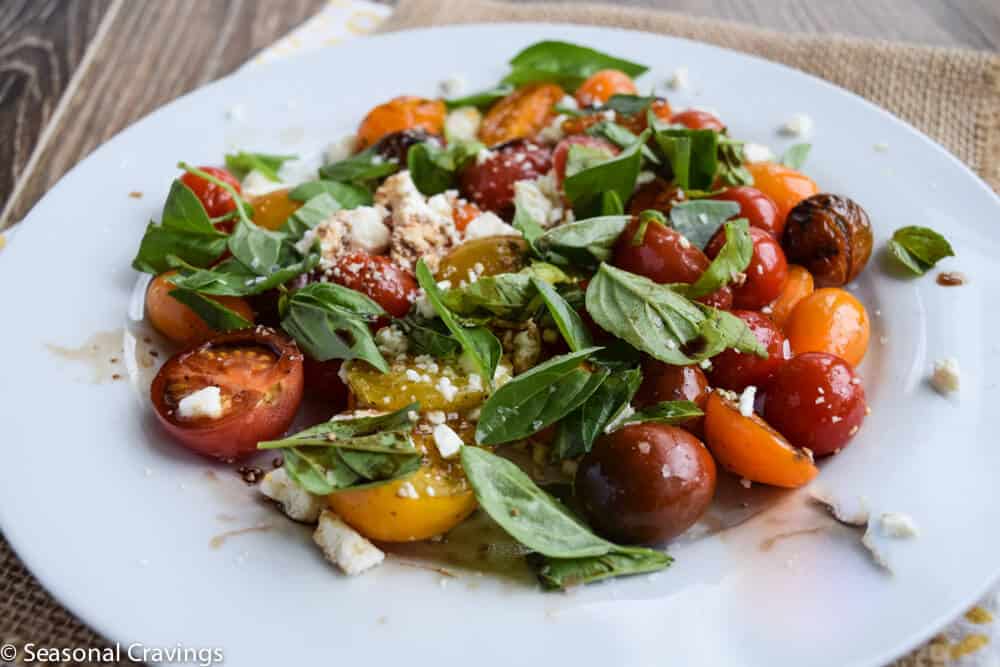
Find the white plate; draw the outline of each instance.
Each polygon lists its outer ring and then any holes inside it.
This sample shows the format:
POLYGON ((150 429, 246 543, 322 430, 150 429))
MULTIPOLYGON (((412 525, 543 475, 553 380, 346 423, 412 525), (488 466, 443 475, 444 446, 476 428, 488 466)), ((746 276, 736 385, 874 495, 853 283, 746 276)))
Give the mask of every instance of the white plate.
MULTIPOLYGON (((220 81, 159 110, 110 141, 68 174, 30 214, 0 260, 0 300, 4 315, 0 418, 3 453, 0 517, 4 533, 44 585, 81 618, 112 639, 155 646, 222 647, 230 665, 298 664, 333 660, 346 664, 519 664, 538 658, 582 665, 880 665, 926 638, 984 593, 998 570, 1000 510, 994 491, 1000 456, 995 434, 998 365, 997 310, 986 298, 998 294, 997 197, 963 165, 910 127, 849 93, 785 67, 702 44, 634 32, 569 26, 499 25, 424 30, 365 39, 220 81), (959 256, 943 266, 966 271, 972 284, 946 290, 932 279, 897 280, 873 263, 857 287, 874 316, 873 342, 863 371, 873 412, 853 445, 823 466, 822 483, 847 497, 865 494, 874 509, 908 512, 920 523, 922 538, 892 545, 893 577, 875 568, 848 529, 827 528, 760 547, 770 536, 825 523, 794 494, 740 527, 671 548, 677 564, 657 576, 631 578, 563 594, 544 594, 530 586, 464 573, 443 587, 434 572, 391 564, 360 578, 346 579, 324 563, 305 530, 280 518, 227 469, 188 455, 159 434, 143 394, 148 373, 130 367, 126 381, 93 382, 92 372, 106 380, 136 276, 128 266, 148 219, 158 216, 178 160, 215 164, 232 145, 285 152, 319 147, 351 130, 371 105, 405 92, 434 95, 439 81, 459 71, 468 78, 470 90, 495 82, 516 50, 542 38, 567 39, 652 65, 641 86, 661 84, 676 65, 689 66, 694 91, 670 96, 674 105, 715 107, 737 137, 785 148, 774 130, 794 111, 808 112, 816 121, 808 172, 828 191, 848 194, 868 208, 880 247, 895 227, 922 223, 947 234, 959 256), (942 399, 926 383, 930 363, 941 356, 958 356, 963 368, 961 397, 942 399), (263 524, 274 528, 233 537, 216 549, 208 544, 220 532, 263 524), (79 348, 92 341, 104 346, 88 361, 85 351, 72 360, 50 347, 79 348), (226 110, 243 104, 245 121, 227 120, 226 110)), ((126 335, 129 365, 144 357, 143 342, 126 335)))

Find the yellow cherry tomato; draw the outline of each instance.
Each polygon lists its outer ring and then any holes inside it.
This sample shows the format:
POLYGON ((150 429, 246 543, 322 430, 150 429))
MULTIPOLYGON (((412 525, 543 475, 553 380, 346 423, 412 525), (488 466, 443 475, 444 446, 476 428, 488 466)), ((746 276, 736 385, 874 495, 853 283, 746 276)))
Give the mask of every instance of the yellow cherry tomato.
MULTIPOLYGON (((176 287, 167 278, 177 272, 171 271, 154 278, 146 293, 146 312, 153 327, 173 342, 186 346, 193 345, 205 341, 218 333, 210 327, 189 307, 169 295, 176 287)), ((243 298, 228 296, 208 296, 252 323, 254 319, 253 309, 243 298)))
POLYGON ((870 321, 864 305, 848 291, 837 288, 821 288, 801 300, 792 311, 786 323, 785 332, 794 353, 799 354, 806 352, 824 352, 837 355, 853 366, 860 363, 866 352, 870 336, 870 321))
POLYGON ((253 207, 253 222, 259 226, 272 231, 279 229, 295 211, 301 207, 303 203, 290 199, 288 196, 290 189, 277 190, 251 199, 253 207))

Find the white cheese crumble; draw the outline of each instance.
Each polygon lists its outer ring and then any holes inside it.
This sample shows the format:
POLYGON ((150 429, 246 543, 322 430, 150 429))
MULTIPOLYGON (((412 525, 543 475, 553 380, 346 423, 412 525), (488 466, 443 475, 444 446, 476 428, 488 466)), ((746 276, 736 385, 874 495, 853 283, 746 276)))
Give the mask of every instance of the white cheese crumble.
POLYGON ((375 340, 380 352, 385 356, 390 357, 395 357, 404 354, 408 351, 408 339, 403 331, 394 325, 389 325, 378 330, 375 335, 375 340))
POLYGON ((357 143, 357 136, 353 134, 342 137, 329 145, 325 151, 324 157, 327 163, 335 163, 346 159, 353 154, 357 143))
POLYGON ((945 358, 935 362, 931 379, 932 386, 940 393, 946 395, 950 393, 957 392, 960 388, 960 371, 957 359, 953 358, 945 358))
POLYGON ((427 413, 427 419, 431 424, 436 425, 444 424, 447 418, 445 412, 441 411, 431 411, 427 413))
POLYGON ((635 414, 635 409, 631 404, 627 404, 608 424, 605 428, 605 434, 610 433, 618 429, 624 421, 635 414))
POLYGON ((383 552, 327 509, 320 514, 318 526, 313 536, 313 540, 320 548, 327 559, 349 575, 357 575, 381 563, 385 556, 383 552))
POLYGON ((447 402, 453 401, 458 392, 458 388, 453 385, 450 378, 447 376, 441 376, 435 387, 437 390, 447 402))
POLYGON ((472 141, 476 139, 482 119, 482 114, 474 107, 461 107, 448 113, 445 120, 445 135, 449 140, 472 141))
POLYGON ((879 524, 882 534, 887 537, 898 538, 911 538, 920 536, 919 530, 912 518, 908 515, 896 512, 882 513, 879 519, 879 524))
POLYGON ((408 481, 400 485, 399 489, 397 491, 396 495, 401 498, 415 499, 419 498, 419 495, 412 483, 408 481))
POLYGON ((458 455, 464 443, 455 431, 448 424, 442 423, 434 426, 432 434, 436 446, 442 458, 447 459, 453 458, 458 455))
POLYGON ((565 135, 562 128, 563 123, 567 120, 566 114, 557 114, 546 127, 543 128, 538 134, 536 139, 548 144, 557 144, 565 135))
POLYGON ((558 106, 574 110, 578 110, 579 106, 577 101, 574 97, 569 95, 566 95, 559 101, 558 106))
POLYGON ((753 415, 754 409, 754 404, 757 390, 756 386, 751 385, 745 388, 741 394, 739 400, 739 411, 742 416, 749 417, 753 415))
POLYGON ((280 504, 285 514, 293 520, 306 523, 316 523, 324 504, 324 499, 305 491, 291 480, 284 468, 279 468, 266 474, 258 487, 262 494, 280 504))
POLYGON ((285 183, 278 181, 273 181, 258 170, 251 170, 243 179, 240 185, 242 194, 246 197, 258 197, 288 187, 285 183))
POLYGON ((802 113, 795 113, 779 127, 779 133, 787 136, 800 137, 807 137, 812 133, 813 125, 813 120, 809 115, 802 113))
POLYGON ((469 223, 465 230, 465 240, 471 240, 481 238, 497 236, 521 236, 520 232, 512 226, 504 221, 494 213, 488 211, 483 213, 469 223))
POLYGON ((439 83, 439 89, 443 97, 457 97, 465 90, 466 84, 465 78, 459 74, 453 74, 439 83))
POLYGON ((537 327, 530 327, 516 334, 513 339, 513 356, 512 360, 514 365, 515 371, 519 373, 526 371, 536 365, 541 353, 541 339, 537 327))
POLYGON ((870 514, 865 499, 858 496, 853 504, 834 498, 830 491, 820 486, 813 486, 809 491, 810 498, 825 507, 830 514, 838 521, 845 524, 856 526, 863 526, 868 523, 870 514))
POLYGON ((180 419, 193 419, 198 418, 219 419, 223 413, 223 407, 221 399, 221 392, 219 386, 209 386, 194 392, 182 398, 178 404, 177 414, 180 419))
POLYGON ((672 90, 682 90, 690 87, 689 69, 686 66, 683 66, 675 68, 667 82, 667 86, 672 90))
POLYGON ((766 145, 747 142, 744 146, 742 150, 747 161, 752 162, 765 162, 774 160, 775 155, 771 149, 766 145))

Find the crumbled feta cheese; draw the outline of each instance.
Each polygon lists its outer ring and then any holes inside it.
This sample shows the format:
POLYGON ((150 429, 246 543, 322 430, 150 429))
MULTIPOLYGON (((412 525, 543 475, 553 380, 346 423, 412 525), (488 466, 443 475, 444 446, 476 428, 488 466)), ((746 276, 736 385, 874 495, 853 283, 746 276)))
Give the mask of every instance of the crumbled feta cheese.
POLYGON ((422 289, 418 291, 418 295, 414 301, 414 305, 419 315, 426 319, 432 319, 438 316, 437 315, 436 311, 425 293, 422 289))
POLYGON ((752 481, 746 478, 742 478, 739 480, 742 487, 748 489, 752 487, 752 481))
POLYGON ((519 211, 522 211, 535 221, 544 226, 548 225, 549 216, 555 206, 553 202, 541 188, 536 180, 521 180, 514 183, 515 203, 519 211))
POLYGON ((513 341, 513 355, 512 359, 515 371, 519 373, 523 372, 531 368, 537 364, 541 351, 541 339, 538 330, 536 326, 530 326, 514 336, 513 341))
POLYGON ((397 491, 396 496, 402 498, 415 499, 419 498, 419 495, 412 483, 408 481, 400 485, 399 489, 397 491))
POLYGON ((182 419, 193 419, 198 418, 219 419, 223 413, 220 387, 216 386, 208 386, 183 397, 178 403, 177 416, 182 419))
POLYGON ((651 444, 647 441, 639 441, 637 444, 637 450, 642 454, 648 454, 651 450, 651 444))
POLYGON ((813 121, 811 117, 803 113, 795 113, 787 121, 780 126, 779 132, 784 135, 798 137, 806 137, 810 135, 813 127, 813 121))
POLYGON ((412 382, 419 382, 421 378, 419 373, 413 369, 406 369, 405 374, 406 379, 412 382))
POLYGON ((666 479, 672 476, 672 472, 668 464, 663 464, 661 467, 661 476, 666 479))
POLYGON ((352 134, 345 136, 329 145, 326 150, 324 156, 327 163, 335 163, 346 159, 354 153, 357 143, 357 136, 352 134))
POLYGON ((488 211, 483 213, 469 223, 465 230, 465 241, 481 238, 497 236, 521 236, 520 232, 512 226, 505 222, 494 213, 488 211))
POLYGON ((671 75, 667 82, 667 86, 672 90, 682 90, 690 87, 689 71, 687 67, 682 66, 676 68, 671 75))
POLYGON ((474 107, 461 107, 448 113, 445 120, 445 135, 449 140, 472 141, 476 139, 482 120, 482 114, 474 107))
POLYGON ((435 426, 432 433, 435 444, 442 458, 447 459, 455 457, 460 451, 464 443, 454 430, 444 422, 435 426))
POLYGON ((439 83, 439 89, 442 96, 447 98, 456 97, 464 91, 466 84, 464 77, 458 74, 454 74, 439 83))
POLYGON ((557 144, 565 135, 562 126, 568 117, 564 114, 558 114, 551 120, 549 124, 538 133, 537 139, 548 144, 557 144))
POLYGON ((565 108, 574 110, 578 110, 579 106, 577 101, 574 97, 569 95, 565 95, 558 103, 557 105, 565 108))
POLYGON ((895 538, 910 538, 919 536, 919 530, 912 518, 908 515, 901 513, 891 512, 881 514, 879 521, 881 531, 884 536, 895 538))
POLYGON ((327 509, 320 514, 318 526, 313 536, 314 541, 320 548, 328 560, 349 575, 357 575, 381 563, 384 559, 384 553, 327 509))
POLYGON ((479 392, 483 391, 483 387, 482 380, 481 376, 477 373, 471 373, 468 377, 468 388, 470 392, 479 392))
POLYGON ((809 491, 810 499, 825 507, 836 520, 846 524, 857 526, 863 526, 868 523, 870 515, 865 499, 858 496, 852 504, 841 500, 835 499, 830 491, 820 486, 813 486, 809 491))
POLYGON ((375 340, 380 352, 385 356, 390 357, 394 357, 407 353, 409 345, 408 339, 403 331, 396 326, 390 325, 382 328, 377 331, 375 335, 375 340))
POLYGON ((255 197, 264 195, 281 189, 288 188, 287 184, 277 181, 273 181, 258 170, 251 170, 243 179, 240 185, 241 193, 246 197, 255 197))
POLYGON ((749 417, 753 414, 757 387, 752 385, 745 388, 741 394, 739 400, 739 411, 742 416, 749 417))
POLYGON ((300 249, 307 250, 312 246, 313 240, 318 238, 324 267, 330 268, 343 253, 353 250, 362 250, 371 254, 382 254, 390 245, 390 232, 384 221, 387 212, 382 206, 362 206, 353 209, 336 211, 305 235, 299 245, 300 249))
POLYGON ((280 504, 285 514, 293 520, 306 523, 316 523, 325 503, 322 497, 311 494, 300 487, 290 479, 284 468, 278 468, 266 474, 260 483, 259 488, 262 494, 280 504))
POLYGON ((931 379, 932 386, 940 393, 945 395, 953 392, 957 392, 960 388, 960 371, 957 359, 953 358, 945 358, 935 362, 931 379))
POLYGON ((458 388, 453 384, 448 376, 441 376, 435 387, 445 400, 447 402, 453 401, 458 392, 458 388))
POLYGON ((743 147, 743 154, 747 161, 752 162, 764 162, 775 160, 775 155, 771 149, 766 145, 747 142, 743 147))
POLYGON ((427 200, 416 187, 409 172, 404 170, 386 179, 374 195, 375 202, 391 211, 392 225, 390 244, 390 255, 395 264, 411 270, 421 257, 433 272, 439 260, 458 240, 459 234, 454 224, 453 211, 455 195, 453 190, 427 200))
POLYGON ((427 413, 427 418, 430 423, 434 425, 439 425, 445 423, 446 419, 446 414, 442 411, 431 411, 427 413))
POLYGON ((478 151, 475 157, 476 163, 477 166, 481 166, 491 159, 495 154, 494 152, 484 147, 478 151))

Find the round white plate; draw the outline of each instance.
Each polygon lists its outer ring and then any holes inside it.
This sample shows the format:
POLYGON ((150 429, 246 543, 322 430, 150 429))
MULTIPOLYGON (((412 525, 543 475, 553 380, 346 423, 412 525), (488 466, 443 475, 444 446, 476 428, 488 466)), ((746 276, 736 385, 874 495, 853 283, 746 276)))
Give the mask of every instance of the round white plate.
POLYGON ((80 617, 111 639, 154 646, 220 647, 231 665, 336 663, 512 665, 540 659, 578 665, 881 665, 925 639, 985 592, 1000 566, 1000 507, 994 492, 1000 457, 994 430, 1000 359, 997 308, 986 300, 1000 288, 997 197, 963 165, 912 128, 847 92, 785 67, 698 43, 627 31, 569 26, 497 25, 422 30, 365 39, 225 79, 174 102, 114 138, 69 173, 35 208, 0 257, 3 359, 0 381, 0 523, 7 538, 46 587, 80 617), (151 358, 125 313, 137 277, 129 266, 147 220, 158 215, 179 160, 213 164, 235 146, 277 152, 314 150, 351 131, 370 106, 402 93, 435 95, 440 80, 461 73, 472 90, 492 84, 504 73, 506 59, 527 44, 546 38, 570 40, 651 65, 640 86, 661 85, 676 66, 688 66, 693 89, 669 95, 673 105, 714 107, 737 137, 786 148, 775 129, 794 112, 807 112, 816 122, 807 170, 826 191, 848 194, 868 208, 880 247, 897 226, 929 225, 949 237, 959 256, 940 267, 965 271, 972 283, 958 288, 939 288, 931 275, 917 280, 898 280, 874 261, 856 287, 873 316, 873 340, 863 371, 873 412, 854 444, 822 466, 821 483, 848 500, 865 495, 872 510, 908 512, 921 527, 921 537, 889 544, 893 576, 873 565, 854 531, 831 524, 794 494, 739 527, 671 547, 677 563, 669 570, 554 595, 531 586, 463 572, 443 585, 440 573, 391 563, 360 578, 345 578, 323 561, 306 530, 281 518, 227 468, 190 456, 159 433, 144 396, 151 358), (963 369, 961 396, 946 399, 932 392, 926 380, 933 359, 956 355, 963 369), (212 538, 226 531, 271 526, 231 537, 213 549, 212 538), (125 362, 110 361, 127 326, 125 362), (226 112, 242 106, 242 121, 226 112))

